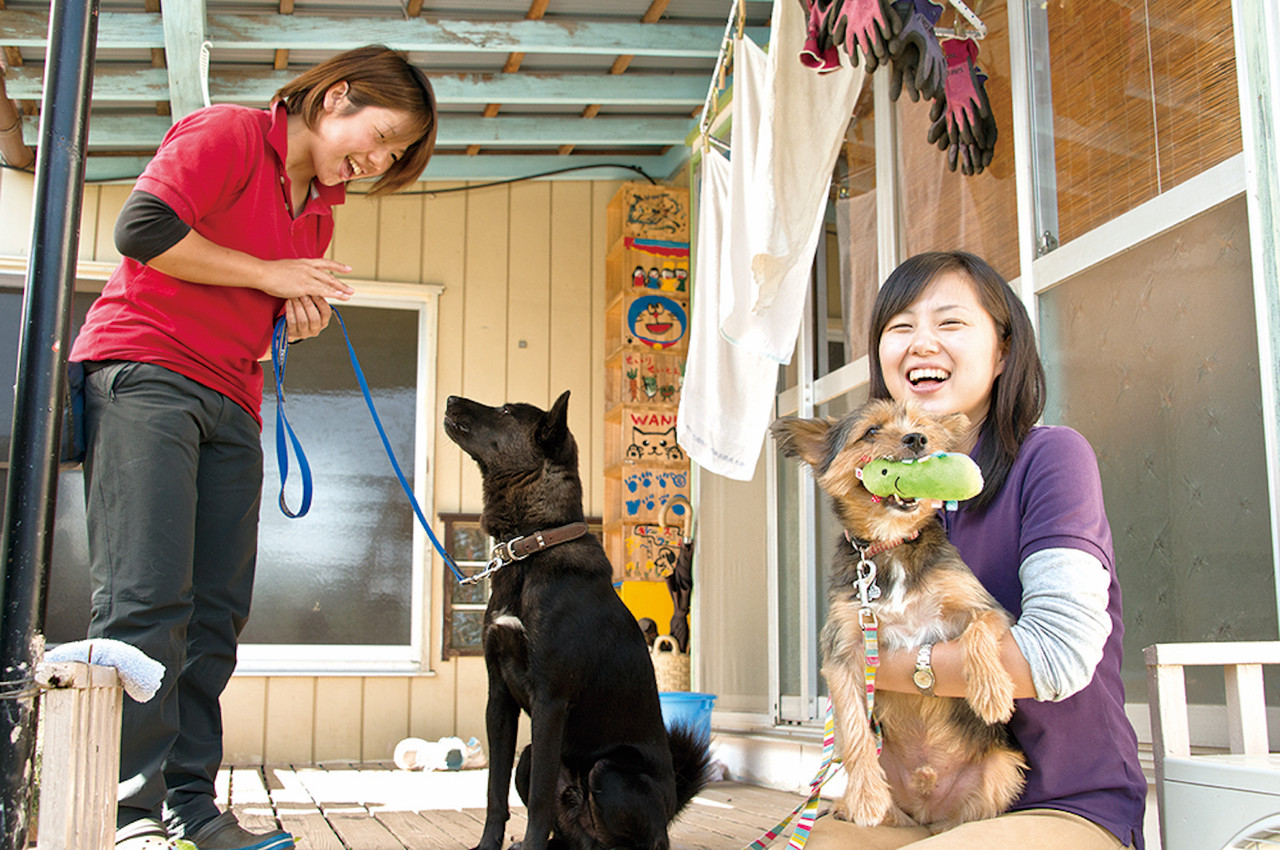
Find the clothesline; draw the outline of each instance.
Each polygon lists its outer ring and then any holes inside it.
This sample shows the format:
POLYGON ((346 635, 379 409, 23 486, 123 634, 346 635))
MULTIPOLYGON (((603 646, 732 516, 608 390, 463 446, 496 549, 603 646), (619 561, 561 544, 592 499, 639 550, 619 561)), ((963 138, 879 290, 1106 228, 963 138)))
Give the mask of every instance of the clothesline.
MULTIPOLYGON (((738 23, 737 31, 738 37, 742 37, 743 26, 745 22, 745 6, 742 0, 734 0, 730 12, 705 100, 699 122, 699 135, 704 140, 712 140, 710 134, 709 121, 717 90, 720 86, 722 73, 727 65, 732 51, 734 24, 738 23)), ((714 141, 727 149, 723 142, 714 141)))
MULTIPOLYGON (((730 148, 729 144, 712 136, 710 125, 717 90, 723 87, 724 74, 732 59, 735 24, 737 38, 742 39, 745 23, 745 0, 732 0, 730 11, 698 124, 700 141, 705 145, 712 144, 727 152, 730 148)), ((951 28, 935 27, 935 34, 940 38, 964 38, 980 40, 986 37, 988 30, 981 18, 962 0, 947 0, 967 25, 959 21, 951 28)), ((980 6, 981 0, 974 4, 980 6)))

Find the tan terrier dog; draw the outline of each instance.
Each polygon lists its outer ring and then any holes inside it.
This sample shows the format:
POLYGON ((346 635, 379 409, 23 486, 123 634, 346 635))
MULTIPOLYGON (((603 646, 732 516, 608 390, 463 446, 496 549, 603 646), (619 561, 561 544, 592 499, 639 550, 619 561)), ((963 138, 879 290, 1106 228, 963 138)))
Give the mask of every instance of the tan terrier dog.
POLYGON ((801 459, 812 468, 819 486, 829 495, 846 532, 837 547, 832 570, 829 616, 822 635, 823 667, 835 713, 838 751, 848 778, 846 791, 834 806, 835 816, 861 825, 926 826, 933 832, 1003 813, 1022 791, 1026 763, 1004 725, 1014 712, 1013 681, 999 660, 999 644, 1012 618, 980 584, 948 540, 936 514, 937 502, 875 497, 860 483, 860 469, 873 459, 913 460, 955 447, 969 425, 962 413, 939 417, 890 401, 873 401, 839 420, 782 419, 771 428, 783 454, 801 459), (877 734, 868 719, 867 646, 864 624, 877 627, 879 650, 914 650, 921 644, 961 639, 967 695, 964 699, 872 690, 875 719, 884 743, 877 759, 877 734))

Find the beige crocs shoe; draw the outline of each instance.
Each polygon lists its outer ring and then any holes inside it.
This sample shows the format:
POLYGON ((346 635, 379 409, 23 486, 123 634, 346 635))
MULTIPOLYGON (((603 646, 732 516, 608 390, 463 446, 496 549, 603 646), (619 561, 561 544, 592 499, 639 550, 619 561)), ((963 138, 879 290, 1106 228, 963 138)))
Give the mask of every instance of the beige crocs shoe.
MULTIPOLYGON (((201 850, 287 850, 296 846, 292 834, 277 829, 264 833, 251 833, 241 826, 233 813, 229 811, 220 814, 191 834, 184 836, 179 843, 188 843, 201 850)), ((152 848, 139 848, 139 850, 152 850, 152 848)))
POLYGON ((174 850, 174 845, 164 827, 159 821, 149 818, 142 818, 116 830, 115 837, 115 850, 174 850))

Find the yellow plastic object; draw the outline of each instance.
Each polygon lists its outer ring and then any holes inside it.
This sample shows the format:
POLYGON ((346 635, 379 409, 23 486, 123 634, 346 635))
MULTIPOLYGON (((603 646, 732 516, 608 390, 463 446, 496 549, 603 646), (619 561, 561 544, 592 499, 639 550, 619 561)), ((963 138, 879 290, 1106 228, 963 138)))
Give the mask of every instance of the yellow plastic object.
POLYGON ((648 617, 656 623, 660 634, 666 634, 669 630, 669 625, 674 612, 673 602, 665 582, 651 581, 622 581, 619 590, 622 600, 637 620, 648 617))

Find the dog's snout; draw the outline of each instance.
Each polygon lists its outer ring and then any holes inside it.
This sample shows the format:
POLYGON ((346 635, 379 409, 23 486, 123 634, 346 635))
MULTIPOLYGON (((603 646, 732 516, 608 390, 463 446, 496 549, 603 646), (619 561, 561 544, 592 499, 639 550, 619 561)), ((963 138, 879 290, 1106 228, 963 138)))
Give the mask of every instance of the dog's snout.
POLYGON ((927 445, 928 439, 925 434, 916 432, 906 434, 902 438, 902 444, 912 451, 922 451, 927 445))

